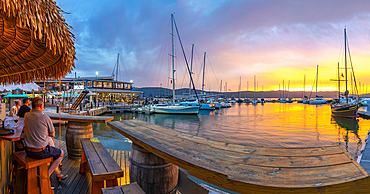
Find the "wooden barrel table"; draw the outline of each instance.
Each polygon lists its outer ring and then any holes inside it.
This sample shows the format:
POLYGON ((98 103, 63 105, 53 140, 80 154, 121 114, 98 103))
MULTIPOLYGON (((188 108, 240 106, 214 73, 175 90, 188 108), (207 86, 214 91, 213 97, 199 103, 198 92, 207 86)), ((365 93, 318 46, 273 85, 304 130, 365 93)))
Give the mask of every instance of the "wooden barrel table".
POLYGON ((74 160, 81 160, 82 148, 82 146, 80 140, 83 138, 93 138, 93 132, 92 123, 85 122, 81 122, 69 121, 67 126, 66 135, 66 147, 67 145, 68 158, 74 160))
POLYGON ((137 182, 146 194, 168 194, 173 192, 176 187, 178 180, 178 166, 175 165, 155 155, 134 143, 132 145, 130 161, 129 174, 130 178, 130 182, 137 182))
MULTIPOLYGON (((93 131, 92 124, 93 122, 100 123, 106 123, 114 119, 114 117, 108 116, 85 116, 79 115, 61 114, 60 119, 64 121, 68 121, 66 133, 66 143, 68 155, 68 158, 74 160, 81 160, 82 150, 82 146, 80 140, 83 138, 93 138, 93 131)), ((59 120, 59 114, 55 113, 48 112, 44 112, 44 114, 49 116, 52 119, 59 120)))

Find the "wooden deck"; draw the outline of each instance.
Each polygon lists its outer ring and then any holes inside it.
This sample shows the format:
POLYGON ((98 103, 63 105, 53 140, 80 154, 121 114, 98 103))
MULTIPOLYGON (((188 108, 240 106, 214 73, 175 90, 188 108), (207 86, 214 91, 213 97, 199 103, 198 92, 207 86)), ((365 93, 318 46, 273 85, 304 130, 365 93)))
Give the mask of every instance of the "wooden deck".
POLYGON ((174 130, 138 120, 126 120, 122 121, 114 121, 107 123, 120 133, 131 140, 138 145, 158 156, 186 170, 188 174, 223 188, 242 193, 367 193, 370 182, 369 174, 340 146, 332 146, 309 148, 274 148, 253 146, 215 141, 210 139, 179 132, 174 130))
MULTIPOLYGON (((54 174, 51 177, 51 184, 54 188, 54 194, 86 194, 90 193, 91 179, 90 173, 82 174, 79 173, 80 161, 70 160, 67 156, 66 145, 64 141, 62 141, 61 146, 62 150, 66 153, 62 162, 63 166, 62 167, 62 174, 67 174, 68 178, 59 182, 58 182, 54 174)), ((130 183, 129 176, 129 163, 130 151, 123 151, 107 149, 113 158, 122 169, 124 172, 124 177, 118 179, 118 185, 125 185, 130 183)), ((59 147, 59 141, 55 140, 56 147, 59 147)))

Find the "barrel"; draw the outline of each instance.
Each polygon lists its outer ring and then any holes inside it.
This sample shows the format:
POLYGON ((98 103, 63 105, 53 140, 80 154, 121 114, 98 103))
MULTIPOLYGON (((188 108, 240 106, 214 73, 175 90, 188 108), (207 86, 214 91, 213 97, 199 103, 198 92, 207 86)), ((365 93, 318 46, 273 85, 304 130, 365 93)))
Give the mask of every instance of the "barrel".
POLYGON ((178 181, 178 167, 175 165, 155 155, 136 144, 133 143, 131 149, 130 164, 129 166, 130 170, 129 174, 130 178, 130 182, 137 182, 146 194, 168 194, 174 191, 178 181))
POLYGON ((92 123, 86 122, 79 122, 69 121, 67 126, 66 135, 66 143, 68 155, 68 158, 74 160, 81 160, 82 151, 82 147, 80 139, 85 138, 93 138, 93 132, 92 123))

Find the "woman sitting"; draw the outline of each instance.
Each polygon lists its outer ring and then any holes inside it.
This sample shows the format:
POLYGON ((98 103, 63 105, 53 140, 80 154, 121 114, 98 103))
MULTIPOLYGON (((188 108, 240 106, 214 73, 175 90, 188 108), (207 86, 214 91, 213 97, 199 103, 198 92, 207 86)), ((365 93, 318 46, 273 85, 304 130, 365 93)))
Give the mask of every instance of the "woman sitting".
POLYGON ((10 111, 8 116, 12 117, 16 116, 19 110, 21 103, 19 100, 15 100, 15 102, 14 100, 15 106, 12 107, 10 111))

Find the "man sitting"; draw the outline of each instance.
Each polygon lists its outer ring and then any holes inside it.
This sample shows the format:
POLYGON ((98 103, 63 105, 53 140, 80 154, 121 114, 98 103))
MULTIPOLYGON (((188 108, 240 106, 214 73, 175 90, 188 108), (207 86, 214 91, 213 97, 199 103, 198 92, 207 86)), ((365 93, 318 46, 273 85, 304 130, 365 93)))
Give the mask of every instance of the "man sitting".
POLYGON ((18 115, 20 117, 24 117, 25 113, 30 112, 31 109, 29 108, 30 102, 28 98, 23 98, 22 103, 23 101, 23 105, 19 108, 18 115))
POLYGON ((24 121, 24 144, 26 148, 26 152, 28 156, 33 158, 40 159, 52 157, 54 161, 50 164, 49 169, 49 177, 54 170, 56 177, 61 176, 61 179, 64 179, 68 177, 68 175, 61 175, 57 167, 60 163, 63 158, 64 154, 63 150, 57 148, 50 144, 50 139, 55 136, 55 130, 52 122, 49 116, 43 114, 43 110, 44 106, 42 99, 37 97, 32 100, 32 110, 25 114, 24 121))

